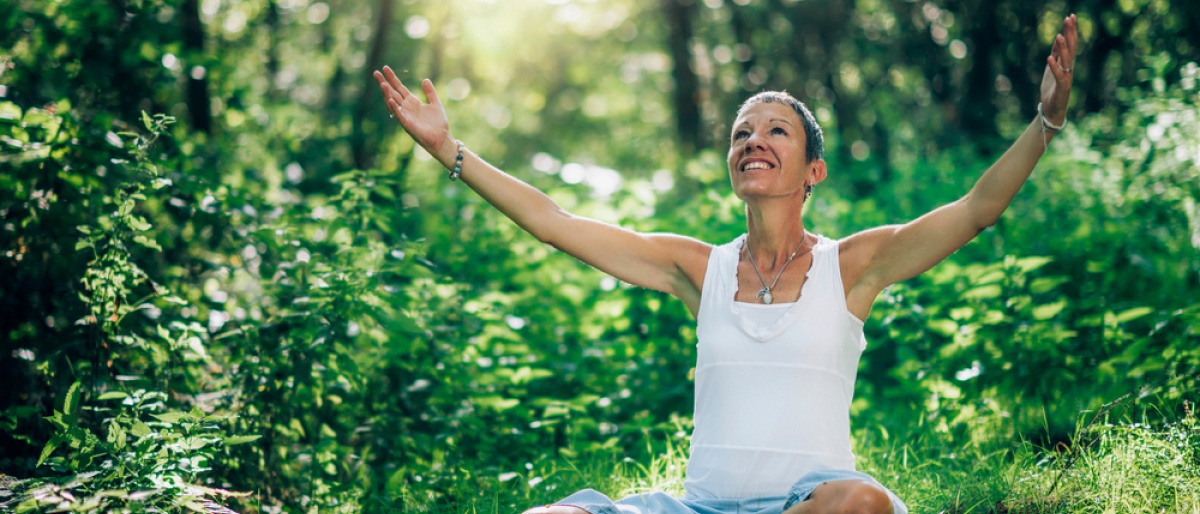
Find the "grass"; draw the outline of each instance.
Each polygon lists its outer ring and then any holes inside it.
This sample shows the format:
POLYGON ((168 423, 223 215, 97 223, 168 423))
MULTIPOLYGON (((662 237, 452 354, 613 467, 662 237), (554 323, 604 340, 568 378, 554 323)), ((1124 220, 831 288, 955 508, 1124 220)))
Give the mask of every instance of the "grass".
MULTIPOLYGON (((858 437, 858 468, 880 479, 906 501, 912 513, 967 514, 971 513, 1156 514, 1200 514, 1200 422, 1190 417, 1179 423, 1151 425, 1146 423, 1094 424, 1080 428, 1072 440, 1053 449, 1039 448, 1029 442, 972 444, 955 448, 927 433, 915 438, 858 437)), ((658 489, 680 495, 687 447, 672 447, 642 464, 608 454, 543 460, 522 471, 465 480, 439 494, 413 487, 399 500, 406 512, 491 514, 518 513, 530 507, 550 503, 583 488, 593 488, 615 497, 658 489)))
POLYGON ((1191 418, 1172 424, 1093 424, 1081 427, 1070 441, 1048 450, 1026 442, 1007 444, 996 442, 948 449, 933 437, 892 448, 876 444, 860 449, 860 468, 880 478, 904 499, 913 513, 965 514, 970 513, 1062 513, 1066 514, 1101 513, 1200 513, 1200 423, 1191 418))
MULTIPOLYGON (((1007 442, 1001 437, 974 437, 967 443, 954 443, 949 436, 930 430, 913 431, 907 436, 895 437, 882 430, 861 430, 855 434, 858 468, 879 479, 905 501, 913 514, 1200 514, 1200 422, 1187 410, 1183 420, 1175 422, 1108 423, 1103 420, 1081 424, 1071 439, 1046 449, 1025 441, 1007 442)), ((584 488, 594 488, 615 498, 656 489, 680 496, 688 451, 683 430, 666 437, 662 433, 644 436, 652 457, 638 461, 601 449, 571 457, 547 455, 509 471, 498 471, 497 464, 451 465, 444 454, 421 475, 399 476, 388 484, 389 496, 361 498, 345 511, 439 514, 517 514, 533 506, 549 504, 584 488)), ((13 500, 12 481, 0 475, 0 506, 13 500)), ((998 426, 990 423, 984 431, 999 432, 998 426)))

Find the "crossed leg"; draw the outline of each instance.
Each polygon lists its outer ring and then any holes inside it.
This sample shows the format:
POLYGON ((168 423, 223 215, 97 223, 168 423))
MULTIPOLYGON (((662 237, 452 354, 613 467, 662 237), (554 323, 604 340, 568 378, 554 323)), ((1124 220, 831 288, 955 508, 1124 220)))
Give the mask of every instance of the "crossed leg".
MULTIPOLYGON (((809 498, 795 505, 782 514, 892 514, 893 508, 891 497, 881 486, 865 480, 851 479, 826 481, 815 488, 809 498)), ((588 514, 587 511, 574 507, 558 505, 553 506, 535 507, 527 510, 522 514, 588 514)))
POLYGON ((793 506, 782 514, 892 514, 893 510, 892 500, 887 491, 880 486, 865 480, 851 479, 826 481, 815 488, 809 498, 793 506))
POLYGON ((556 506, 551 506, 535 507, 525 511, 523 514, 590 514, 586 511, 575 507, 558 505, 556 506))

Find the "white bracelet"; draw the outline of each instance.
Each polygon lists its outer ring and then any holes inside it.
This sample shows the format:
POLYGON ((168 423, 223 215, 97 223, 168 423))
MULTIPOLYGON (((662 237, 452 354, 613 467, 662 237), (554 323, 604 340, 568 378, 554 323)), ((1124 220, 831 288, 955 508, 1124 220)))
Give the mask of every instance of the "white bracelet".
POLYGON ((1048 120, 1043 111, 1042 105, 1039 101, 1037 108, 1039 121, 1041 128, 1043 139, 1043 149, 1048 151, 1048 137, 1047 130, 1049 129, 1058 132, 1062 131, 1065 127, 1067 122, 1066 120, 1060 125, 1055 125, 1048 120))
POLYGON ((1066 124, 1066 120, 1060 125, 1055 125, 1051 123, 1045 115, 1041 103, 1039 103, 1037 107, 1038 113, 1039 118, 1044 128, 1053 130, 1060 131, 1064 129, 1066 124))

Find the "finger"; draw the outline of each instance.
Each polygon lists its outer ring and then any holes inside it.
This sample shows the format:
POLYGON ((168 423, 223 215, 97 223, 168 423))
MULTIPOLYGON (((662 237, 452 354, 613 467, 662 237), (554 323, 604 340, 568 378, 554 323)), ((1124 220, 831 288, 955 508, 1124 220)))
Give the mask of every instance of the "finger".
POLYGON ((1057 34, 1054 39, 1049 54, 1050 61, 1049 63, 1056 77, 1060 71, 1059 66, 1061 61, 1060 56, 1061 47, 1065 44, 1063 40, 1063 36, 1061 34, 1057 34))
POLYGON ((1051 54, 1056 60, 1057 67, 1055 75, 1061 79, 1060 74, 1065 74, 1070 66, 1073 59, 1068 54, 1066 38, 1061 34, 1055 36, 1055 42, 1052 49, 1051 54))
POLYGON ((379 85, 384 95, 385 100, 392 97, 395 93, 386 79, 379 71, 373 72, 373 76, 379 85))
POLYGON ((407 98, 411 93, 403 84, 402 82, 395 73, 389 66, 384 66, 384 73, 389 83, 395 91, 397 91, 401 100, 407 98))
POLYGON ((1074 14, 1068 17, 1062 20, 1062 33, 1064 45, 1063 50, 1067 58, 1062 60, 1069 65, 1075 63, 1075 47, 1079 40, 1079 35, 1078 24, 1076 24, 1074 14))
POLYGON ((1047 56, 1047 69, 1055 79, 1056 81, 1061 82, 1065 79, 1065 73, 1061 69, 1058 59, 1053 55, 1047 56))
POLYGON ((398 93, 395 90, 391 88, 390 84, 384 82, 380 82, 380 87, 383 93, 385 101, 395 100, 400 101, 398 93))
POLYGON ((1071 14, 1069 18, 1070 24, 1066 34, 1068 46, 1072 59, 1071 63, 1074 63, 1074 58, 1077 54, 1079 35, 1077 18, 1075 14, 1071 14))
POLYGON ((389 98, 387 102, 388 109, 397 120, 399 120, 403 117, 405 113, 398 102, 394 99, 389 98))
POLYGON ((422 88, 428 102, 433 105, 441 106, 441 102, 431 80, 425 78, 422 82, 422 88))
POLYGON ((384 75, 377 71, 373 73, 384 95, 385 99, 394 99, 398 102, 402 102, 403 98, 400 92, 395 89, 392 84, 388 81, 384 75))
POLYGON ((377 82, 381 87, 385 94, 389 97, 393 96, 396 92, 383 74, 378 71, 374 71, 373 75, 377 82))

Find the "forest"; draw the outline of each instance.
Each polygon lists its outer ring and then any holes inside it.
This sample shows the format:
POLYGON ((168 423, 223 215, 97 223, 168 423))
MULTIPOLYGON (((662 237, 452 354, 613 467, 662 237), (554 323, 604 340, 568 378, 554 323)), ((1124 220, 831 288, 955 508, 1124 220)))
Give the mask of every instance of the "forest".
POLYGON ((0 512, 336 512, 517 513, 589 487, 614 496, 657 489, 680 494, 692 420, 696 330, 691 313, 668 295, 622 283, 537 241, 456 181, 391 119, 370 72, 388 64, 410 85, 430 77, 442 95, 455 135, 482 157, 539 188, 571 212, 647 232, 668 231, 722 244, 745 232, 744 205, 732 192, 725 157, 736 106, 758 90, 787 90, 808 104, 826 133, 829 176, 805 210, 810 229, 837 239, 876 225, 905 222, 959 197, 1036 116, 1041 72, 1064 15, 1077 13, 1082 42, 1067 123, 1003 218, 942 264, 883 292, 870 314, 851 414, 857 466, 880 479, 918 513, 1200 513, 1200 134, 1200 1, 1170 0, 0 0, 0 462, 0 512))

